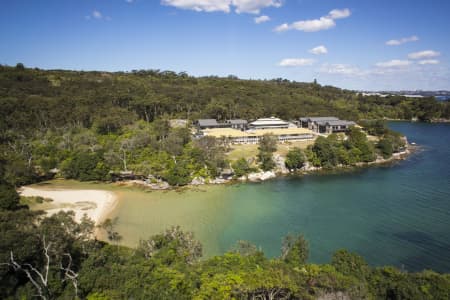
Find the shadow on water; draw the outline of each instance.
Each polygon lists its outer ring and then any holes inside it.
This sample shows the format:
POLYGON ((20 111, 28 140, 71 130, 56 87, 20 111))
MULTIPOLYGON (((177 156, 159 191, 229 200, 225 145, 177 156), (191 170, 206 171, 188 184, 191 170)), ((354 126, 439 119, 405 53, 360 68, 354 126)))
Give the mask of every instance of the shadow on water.
POLYGON ((404 246, 414 250, 415 253, 404 257, 399 260, 399 267, 405 268, 408 271, 420 271, 433 265, 433 270, 439 272, 449 272, 447 267, 450 262, 450 243, 446 241, 436 239, 431 235, 424 232, 416 231, 406 231, 391 233, 378 231, 378 233, 388 237, 393 240, 401 242, 404 246))

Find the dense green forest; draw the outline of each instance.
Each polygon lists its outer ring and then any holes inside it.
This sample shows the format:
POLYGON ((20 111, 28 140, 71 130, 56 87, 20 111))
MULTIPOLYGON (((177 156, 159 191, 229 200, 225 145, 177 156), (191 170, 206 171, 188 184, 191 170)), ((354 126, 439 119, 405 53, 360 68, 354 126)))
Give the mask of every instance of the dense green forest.
MULTIPOLYGON (((418 119, 449 118, 450 103, 436 101, 432 98, 417 99, 398 96, 384 98, 375 96, 365 97, 353 92, 315 83, 298 83, 280 79, 267 81, 240 80, 232 76, 225 78, 210 77, 194 78, 184 73, 162 72, 155 70, 126 73, 86 72, 28 69, 19 64, 15 67, 0 66, 0 127, 1 155, 7 163, 5 177, 16 186, 50 178, 56 168, 60 176, 82 180, 111 180, 111 172, 132 171, 139 174, 152 175, 155 181, 163 180, 174 186, 185 185, 195 177, 214 178, 225 168, 237 166, 226 159, 227 146, 225 141, 206 138, 192 141, 189 128, 171 128, 169 120, 175 118, 186 118, 192 121, 200 117, 207 117, 220 119, 235 118, 254 119, 263 116, 275 115, 285 119, 292 119, 307 115, 332 115, 352 120, 383 118, 418 119)), ((333 136, 326 141, 319 139, 316 145, 303 155, 314 165, 320 167, 330 167, 373 161, 377 152, 387 158, 400 148, 399 137, 383 130, 375 133, 383 140, 380 144, 374 144, 360 138, 357 143, 344 142, 333 136)), ((272 151, 262 151, 258 156, 260 164, 256 167, 265 170, 273 169, 272 151)), ((241 160, 239 174, 245 174, 256 169, 241 160)))
MULTIPOLYGON (((213 177, 224 168, 231 166, 238 177, 256 170, 245 158, 230 163, 226 158, 227 144, 224 140, 209 138, 192 140, 189 127, 172 128, 168 120, 175 118, 194 120, 199 117, 252 119, 273 115, 286 119, 309 115, 331 115, 352 120, 390 118, 427 120, 450 117, 449 102, 436 102, 433 98, 411 99, 400 97, 363 97, 353 92, 314 83, 300 83, 279 79, 267 81, 240 80, 232 76, 225 78, 210 77, 194 78, 184 73, 162 72, 156 70, 110 73, 28 69, 19 63, 16 67, 0 66, 0 299, 317 299, 448 299, 450 295, 450 276, 429 271, 411 273, 391 267, 370 267, 362 257, 342 249, 335 253, 327 265, 308 264, 308 242, 300 235, 289 235, 280 240, 280 256, 268 259, 261 250, 245 241, 240 241, 224 255, 202 259, 202 247, 192 234, 176 227, 142 241, 136 250, 119 246, 120 236, 114 229, 114 221, 108 220, 99 229, 87 218, 79 224, 74 222, 72 213, 59 213, 47 218, 42 212, 28 210, 14 188, 21 185, 51 178, 56 167, 62 177, 84 180, 111 180, 111 171, 130 171, 154 175, 153 180, 165 180, 172 185, 186 185, 194 176, 213 177), (94 230, 105 230, 111 243, 95 240, 94 230)), ((401 135, 388 130, 382 121, 361 122, 367 132, 378 137, 378 143, 371 143, 360 129, 354 128, 346 136, 334 135, 319 138, 305 151, 295 148, 286 155, 286 166, 293 170, 299 169, 307 162, 323 168, 373 161, 378 154, 388 158, 405 145, 401 135)), ((266 136, 259 146, 258 167, 266 170, 274 167, 272 153, 277 149, 272 136, 266 136)))
POLYGON ((241 80, 231 76, 227 78, 209 77, 196 78, 184 73, 154 70, 133 71, 129 73, 119 72, 115 73, 28 69, 19 64, 15 67, 0 66, 1 130, 42 130, 80 126, 86 128, 94 128, 99 132, 115 132, 125 125, 130 124, 139 119, 149 122, 162 117, 181 118, 194 120, 200 117, 209 117, 221 120, 232 118, 254 119, 265 116, 276 116, 288 120, 306 116, 325 116, 330 115, 351 120, 389 118, 430 120, 434 118, 450 118, 450 106, 448 102, 439 102, 431 98, 407 98, 400 96, 382 97, 374 96, 364 97, 351 91, 328 86, 322 86, 316 83, 302 83, 279 79, 263 81, 259 80, 241 80))

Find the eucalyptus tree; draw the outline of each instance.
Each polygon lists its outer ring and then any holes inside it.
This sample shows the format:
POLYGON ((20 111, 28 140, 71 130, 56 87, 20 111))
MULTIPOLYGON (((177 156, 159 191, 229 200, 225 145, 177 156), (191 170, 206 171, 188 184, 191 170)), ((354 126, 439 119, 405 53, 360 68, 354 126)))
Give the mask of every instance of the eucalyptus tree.
POLYGON ((272 134, 264 134, 260 140, 258 148, 259 152, 258 153, 258 159, 261 165, 261 167, 264 171, 268 171, 273 169, 276 165, 273 159, 273 154, 277 149, 277 141, 276 137, 272 134))
POLYGON ((297 147, 292 148, 294 149, 289 150, 289 151, 286 156, 286 159, 285 164, 287 168, 291 170, 294 169, 294 170, 302 168, 306 160, 305 155, 301 149, 297 147))

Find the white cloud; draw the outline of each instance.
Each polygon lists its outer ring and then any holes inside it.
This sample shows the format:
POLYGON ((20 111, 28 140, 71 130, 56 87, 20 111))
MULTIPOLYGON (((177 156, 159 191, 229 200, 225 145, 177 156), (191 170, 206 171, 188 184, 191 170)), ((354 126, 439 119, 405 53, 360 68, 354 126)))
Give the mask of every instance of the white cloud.
POLYGON ((277 65, 281 66, 286 67, 307 66, 312 65, 315 61, 314 59, 300 58, 288 58, 281 60, 281 62, 277 65))
POLYGON ((288 30, 293 29, 306 32, 313 32, 330 29, 336 26, 335 20, 349 17, 351 14, 350 10, 346 8, 341 10, 337 9, 330 11, 328 15, 320 17, 319 19, 305 20, 294 22, 290 25, 286 23, 280 25, 273 30, 279 32, 288 30))
POLYGON ((386 42, 386 45, 392 46, 396 46, 401 45, 405 43, 417 41, 420 39, 418 37, 414 35, 414 36, 402 38, 400 39, 393 39, 386 42))
POLYGON ((376 66, 382 68, 395 68, 404 67, 408 66, 412 64, 412 62, 408 60, 400 60, 397 59, 388 61, 382 62, 380 62, 376 63, 376 66))
POLYGON ((326 30, 332 28, 336 26, 336 24, 333 19, 332 19, 328 17, 322 17, 319 19, 300 21, 295 22, 290 25, 290 28, 306 32, 314 32, 322 30, 326 30))
POLYGON ((317 55, 324 54, 328 53, 328 51, 326 47, 322 45, 318 46, 309 50, 310 53, 317 55))
POLYGON ((351 14, 350 10, 346 8, 347 9, 338 10, 340 9, 335 9, 329 12, 328 18, 329 17, 333 19, 337 19, 346 18, 350 16, 351 14))
POLYGON ((319 71, 323 73, 331 74, 346 75, 363 75, 364 73, 357 67, 346 64, 323 64, 320 69, 319 71))
POLYGON ((435 57, 440 56, 440 53, 436 51, 432 50, 427 50, 423 51, 411 53, 407 56, 411 59, 422 59, 431 58, 435 57))
POLYGON ((270 17, 265 15, 261 15, 263 16, 256 17, 254 18, 254 22, 257 24, 263 23, 269 21, 270 21, 270 17))
POLYGON ((281 0, 232 0, 232 5, 236 7, 235 11, 238 13, 248 13, 259 14, 261 9, 268 7, 281 7, 283 3, 282 2, 281 0))
POLYGON ((133 3, 135 1, 133 0, 124 0, 128 3, 133 3))
POLYGON ((426 65, 431 64, 433 65, 441 63, 438 61, 440 60, 433 59, 430 59, 426 60, 422 60, 417 63, 421 65, 426 65))
POLYGON ((108 16, 104 16, 100 11, 96 10, 95 10, 90 14, 85 16, 85 19, 88 20, 96 19, 99 20, 103 20, 110 21, 111 19, 112 18, 108 16))
POLYGON ((231 0, 161 0, 161 5, 171 6, 182 9, 192 10, 200 12, 202 11, 206 12, 210 12, 221 11, 226 13, 230 12, 230 8, 231 0))
POLYGON ((92 17, 98 19, 102 19, 103 17, 103 15, 101 14, 102 13, 96 10, 95 9, 92 13, 92 17))
POLYGON ((231 7, 235 8, 236 13, 246 13, 259 14, 262 9, 268 7, 279 7, 283 4, 282 0, 161 0, 161 5, 171 6, 182 9, 192 10, 200 12, 212 12, 221 11, 227 13, 231 11, 231 7))
POLYGON ((274 28, 274 31, 277 32, 281 32, 286 31, 290 29, 289 25, 287 23, 283 23, 285 24, 282 24, 274 28))
POLYGON ((447 67, 434 64, 419 65, 421 60, 415 61, 409 60, 410 64, 403 67, 391 67, 397 63, 386 64, 381 67, 374 65, 366 68, 355 65, 341 64, 321 64, 316 72, 320 73, 321 80, 325 83, 352 89, 365 90, 412 90, 417 89, 430 90, 449 89, 450 75, 447 67))
MULTIPOLYGON (((419 61, 416 65, 413 61, 407 60, 389 60, 391 61, 380 62, 376 64, 371 68, 365 69, 360 69, 359 67, 347 64, 330 64, 326 63, 321 65, 318 71, 331 76, 342 77, 349 77, 367 80, 368 83, 372 81, 380 80, 391 81, 400 80, 400 78, 405 78, 405 76, 417 76, 424 73, 425 68, 421 67, 420 65, 422 61, 419 61)), ((422 62, 422 64, 435 64, 440 62, 433 60, 422 62)), ((426 79, 432 73, 428 71, 427 72, 426 79)))

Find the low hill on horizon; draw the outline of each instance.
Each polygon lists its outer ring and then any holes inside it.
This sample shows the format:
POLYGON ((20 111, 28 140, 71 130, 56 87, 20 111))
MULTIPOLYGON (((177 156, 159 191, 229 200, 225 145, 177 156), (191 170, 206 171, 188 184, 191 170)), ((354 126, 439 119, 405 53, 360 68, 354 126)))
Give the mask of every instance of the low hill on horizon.
POLYGON ((19 63, 16 67, 0 66, 0 112, 3 117, 0 123, 0 128, 7 130, 47 129, 75 126, 90 128, 93 124, 101 122, 117 127, 142 119, 149 122, 159 118, 180 118, 194 120, 198 118, 214 118, 221 120, 234 118, 253 119, 266 116, 275 116, 285 119, 294 119, 304 116, 333 116, 350 120, 387 118, 392 119, 417 119, 427 121, 437 118, 450 118, 450 106, 447 102, 437 101, 432 97, 416 98, 409 98, 401 96, 363 96, 355 92, 330 86, 323 86, 315 82, 309 83, 294 82, 284 79, 262 80, 243 80, 231 75, 225 78, 213 76, 203 77, 193 77, 184 72, 180 73, 156 70, 136 70, 129 72, 76 71, 29 69, 19 63))

